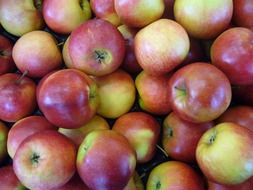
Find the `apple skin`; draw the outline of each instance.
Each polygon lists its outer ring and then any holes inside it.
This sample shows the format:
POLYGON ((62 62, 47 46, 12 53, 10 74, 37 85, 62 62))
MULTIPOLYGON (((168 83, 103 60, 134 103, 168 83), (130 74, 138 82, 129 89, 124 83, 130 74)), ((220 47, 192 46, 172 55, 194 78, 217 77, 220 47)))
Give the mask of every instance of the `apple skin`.
POLYGON ((68 34, 70 33, 76 28, 84 22, 91 18, 92 15, 91 10, 90 4, 88 0, 43 0, 42 9, 43 17, 47 25, 50 28, 55 32, 63 34, 68 34))
POLYGON ((97 87, 94 81, 88 76, 84 73, 78 70, 72 69, 64 69, 54 72, 48 76, 38 85, 37 94, 37 101, 40 109, 45 116, 50 122, 56 126, 63 128, 78 128, 85 124, 95 115, 98 104, 98 100, 97 87))
POLYGON ((53 124, 49 123, 45 117, 41 116, 30 116, 22 119, 21 119, 15 123, 14 124, 10 129, 8 134, 7 147, 8 153, 11 158, 13 158, 17 149, 24 139, 33 134, 46 130, 57 130, 57 126, 56 128, 53 124))
POLYGON ((69 48, 68 50, 69 42, 69 37, 68 37, 65 42, 62 49, 62 55, 65 66, 70 69, 74 68, 73 63, 69 54, 69 48))
POLYGON ((253 69, 252 71, 253 63, 253 49, 252 45, 253 37, 253 33, 250 29, 241 27, 235 27, 225 31, 221 35, 217 37, 211 47, 211 57, 212 63, 223 71, 227 76, 232 84, 237 85, 248 85, 253 84, 253 69))
POLYGON ((210 180, 217 183, 225 185, 234 185, 239 184, 249 179, 253 174, 253 134, 250 130, 235 123, 225 122, 217 125, 205 132, 199 141, 197 146, 196 153, 196 157, 198 165, 206 177, 210 180))
POLYGON ((126 113, 131 109, 135 101, 136 93, 136 91, 134 81, 130 75, 126 72, 120 69, 119 69, 114 72, 105 76, 99 77, 95 77, 93 78, 95 81, 98 87, 99 101, 99 105, 97 109, 97 114, 98 114, 106 118, 110 118, 113 119, 117 118, 126 113))
POLYGON ((231 86, 229 81, 225 74, 217 68, 211 64, 203 62, 197 62, 185 66, 175 72, 172 76, 169 82, 169 89, 170 103, 173 111, 179 115, 183 119, 192 122, 196 123, 207 122, 211 121, 217 118, 229 107, 231 100, 231 86))
POLYGON ((15 68, 15 64, 13 60, 12 55, 13 43, 6 37, 2 35, 0 35, 0 75, 11 72, 13 72, 16 67, 15 68))
POLYGON ((62 62, 62 57, 61 52, 57 45, 57 42, 53 35, 47 32, 43 31, 33 31, 23 35, 22 37, 18 39, 13 48, 13 58, 16 65, 18 69, 22 72, 28 71, 28 76, 36 78, 40 78, 52 71, 60 67, 62 62))
POLYGON ((59 130, 58 131, 63 134, 69 138, 74 142, 77 147, 79 147, 83 140, 87 135, 89 133, 92 131, 97 130, 103 130, 110 129, 110 127, 107 121, 102 117, 98 115, 95 115, 89 122, 79 128, 75 129, 71 129, 59 128, 59 130))
POLYGON ((160 19, 143 28, 136 34, 134 41, 134 48, 136 57, 138 62, 143 69, 148 73, 152 75, 161 75, 169 72, 181 63, 186 57, 189 51, 190 45, 189 38, 184 28, 180 25, 174 21, 169 19, 160 19))
POLYGON ((215 38, 221 33, 226 30, 231 20, 233 12, 233 0, 222 0, 224 1, 216 0, 207 0, 204 2, 201 0, 190 0, 192 1, 184 0, 176 0, 174 6, 174 12, 175 20, 184 27, 190 36, 200 39, 210 39, 215 38), (202 17, 204 19, 198 19, 202 17))
POLYGON ((90 0, 91 9, 92 9, 94 14, 95 14, 97 18, 100 18, 108 21, 114 25, 117 26, 119 26, 121 23, 120 19, 117 14, 114 7, 114 0, 90 0))
POLYGON ((211 182, 213 181, 208 181, 208 190, 252 190, 252 185, 249 180, 246 181, 240 184, 236 185, 222 185, 217 183, 211 182))
POLYGON ((121 64, 124 58, 125 54, 125 42, 123 37, 116 27, 109 22, 101 19, 92 19, 87 21, 82 24, 71 33, 68 46, 70 56, 73 63, 74 68, 81 70, 86 73, 90 75, 100 76, 105 75, 111 73, 117 69, 121 64))
POLYGON ((15 122, 20 119, 29 115, 34 111, 36 104, 36 83, 27 77, 19 75, 21 74, 11 73, 6 73, 8 74, 1 75, 0 78, 0 120, 2 120, 8 122, 15 122))
POLYGON ((207 122, 198 124, 189 122, 181 119, 178 115, 173 112, 172 112, 164 119, 163 124, 163 130, 162 145, 164 149, 167 153, 169 157, 176 160, 185 162, 190 163, 194 163, 196 162, 195 153, 198 142, 201 137, 204 133, 206 131, 215 125, 214 124, 213 122, 207 122))
POLYGON ((93 190, 101 189, 106 190, 116 190, 123 189, 126 185, 132 176, 135 170, 136 164, 136 157, 135 152, 125 137, 115 131, 109 130, 98 130, 92 132, 88 134, 80 146, 78 150, 76 165, 77 165, 77 170, 81 178, 90 189, 93 190))
POLYGON ((141 28, 157 20, 161 17, 163 13, 165 8, 164 1, 162 0, 155 0, 157 1, 149 0, 114 0, 114 4, 116 12, 118 15, 123 24, 127 25, 131 27, 136 27, 141 28))
POLYGON ((154 167, 151 171, 149 175, 146 187, 147 190, 152 190, 156 189, 163 190, 176 190, 174 189, 181 190, 191 189, 198 190, 204 190, 204 184, 202 178, 188 165, 182 162, 176 161, 166 161, 154 167))
POLYGON ((146 111, 152 114, 159 115, 163 115, 168 114, 171 110, 171 105, 170 107, 168 88, 169 88, 168 83, 169 80, 171 76, 170 74, 166 75, 155 76, 148 74, 144 71, 141 71, 137 76, 135 80, 135 85, 138 92, 138 102, 141 109, 146 111))
POLYGON ((0 163, 2 163, 5 159, 5 157, 6 159, 8 154, 7 151, 7 138, 9 130, 9 129, 4 123, 0 121, 0 163))
POLYGON ((233 0, 233 8, 234 6, 233 13, 233 20, 237 26, 245 27, 253 29, 253 17, 252 13, 253 9, 253 2, 250 0, 233 0))
POLYGON ((1 24, 6 31, 16 36, 21 36, 26 33, 32 31, 41 29, 44 25, 43 17, 42 16, 40 9, 39 11, 41 4, 41 0, 1 0, 0 3, 0 20, 1 24))
POLYGON ((77 151, 75 146, 72 141, 63 135, 56 131, 51 130, 47 130, 39 133, 36 133, 28 137, 22 142, 17 150, 15 155, 13 159, 13 165, 14 171, 19 180, 27 187, 30 189, 50 189, 62 186, 69 181, 75 172, 75 167, 76 155, 77 151))
POLYGON ((112 129, 125 136, 136 152, 137 158, 137 162, 140 163, 145 163, 149 161, 154 157, 156 150, 156 145, 158 142, 160 135, 160 126, 158 122, 155 118, 148 114, 143 112, 130 112, 128 113, 123 115, 116 120, 112 128, 112 129))
POLYGON ((0 168, 0 173, 1 189, 4 190, 27 190, 27 188, 23 186, 17 177, 14 172, 13 167, 12 165, 8 165, 0 168))
POLYGON ((253 107, 244 105, 238 105, 234 107, 229 107, 216 121, 217 125, 219 123, 228 122, 232 122, 245 127, 252 131, 253 133, 253 107))

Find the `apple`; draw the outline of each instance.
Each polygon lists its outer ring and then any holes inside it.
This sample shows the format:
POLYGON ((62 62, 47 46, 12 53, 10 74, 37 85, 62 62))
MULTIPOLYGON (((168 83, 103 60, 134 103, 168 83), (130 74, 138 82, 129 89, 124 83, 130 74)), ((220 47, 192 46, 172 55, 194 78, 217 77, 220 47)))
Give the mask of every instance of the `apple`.
POLYGON ((74 68, 73 63, 69 54, 69 48, 68 50, 69 42, 69 36, 64 43, 62 50, 62 56, 65 66, 70 69, 73 68, 74 68))
POLYGON ((0 173, 1 189, 4 190, 27 190, 27 188, 23 186, 19 180, 16 176, 13 170, 13 169, 12 165, 7 165, 0 168, 0 173))
POLYGON ((13 43, 6 37, 2 35, 0 35, 0 75, 11 72, 13 72, 15 68, 15 64, 13 60, 12 55, 13 43))
POLYGON ((91 8, 96 17, 101 19, 109 21, 111 23, 116 26, 119 26, 121 22, 120 19, 117 14, 114 7, 114 0, 90 0, 90 2, 91 8))
POLYGON ((229 107, 216 121, 216 123, 228 122, 232 122, 245 127, 249 129, 253 132, 253 107, 251 106, 241 105, 237 105, 233 107, 229 107))
POLYGON ((171 76, 170 74, 166 75, 154 76, 149 74, 144 71, 141 71, 137 76, 135 80, 135 85, 138 92, 138 102, 141 109, 146 111, 152 114, 159 115, 163 115, 168 114, 171 110, 170 102, 169 101, 168 82, 171 76))
POLYGON ((253 133, 248 129, 237 124, 229 122, 224 122, 226 123, 221 123, 210 129, 205 132, 199 141, 197 146, 196 153, 196 157, 198 165, 206 177, 210 180, 217 183, 225 185, 234 185, 242 183, 248 179, 253 176, 253 133))
POLYGON ((1 75, 0 78, 0 120, 2 120, 8 122, 15 122, 20 119, 29 115, 34 111, 36 104, 36 85, 34 81, 23 75, 14 73, 6 73, 8 74, 1 75))
POLYGON ((75 172, 76 149, 72 141, 63 135, 56 131, 50 130, 46 130, 39 133, 36 133, 26 138, 20 145, 17 150, 13 159, 13 165, 14 171, 19 180, 27 187, 30 189, 50 189, 59 187, 63 185, 69 181, 75 172))
POLYGON ((36 133, 41 132, 45 130, 57 130, 57 128, 47 121, 45 117, 41 116, 37 116, 33 115, 35 116, 24 117, 26 118, 21 119, 15 123, 14 124, 10 129, 8 134, 7 147, 8 153, 11 158, 13 158, 17 149, 24 139, 25 139, 29 136, 36 133))
POLYGON ((62 58, 60 49, 57 45, 57 42, 53 35, 47 32, 43 31, 33 31, 25 34, 17 40, 13 48, 13 58, 16 65, 18 69, 22 72, 28 71, 27 75, 36 78, 40 78, 44 76, 48 73, 60 67, 62 62, 62 58))
POLYGON ((233 20, 237 26, 245 27, 253 29, 253 17, 252 13, 253 9, 253 2, 250 0, 233 0, 233 8, 234 6, 233 13, 233 20))
POLYGON ((245 104, 251 106, 253 106, 253 84, 251 85, 234 85, 232 89, 233 99, 236 102, 240 104, 245 104))
POLYGON ((116 120, 112 128, 112 129, 125 136, 136 152, 137 158, 137 162, 140 163, 145 163, 149 161, 154 157, 156 150, 156 145, 158 142, 160 135, 160 126, 158 122, 155 118, 148 114, 143 112, 130 112, 123 115, 116 120))
POLYGON ((252 185, 248 180, 240 184, 236 185, 222 185, 217 183, 211 182, 213 181, 208 181, 208 190, 252 190, 252 185))
POLYGON ((79 128, 73 129, 69 129, 61 128, 60 127, 58 131, 63 134, 69 138, 74 142, 77 147, 81 144, 83 140, 88 134, 89 133, 95 130, 101 130, 110 129, 110 127, 107 121, 102 117, 98 115, 95 115, 89 122, 79 128))
POLYGON ((6 31, 16 36, 21 36, 26 33, 32 31, 41 29, 45 26, 44 25, 43 17, 40 10, 41 8, 42 0, 1 0, 0 3, 0 20, 1 24, 6 31))
POLYGON ((98 92, 96 84, 89 76, 82 72, 78 70, 72 69, 65 69, 54 72, 45 78, 39 85, 37 92, 37 100, 39 108, 48 120, 50 122, 56 126, 63 128, 78 128, 86 123, 95 115, 98 104, 98 92))
POLYGON ((134 42, 134 48, 136 57, 138 62, 143 69, 143 70, 152 75, 161 75, 169 72, 181 63, 186 57, 188 53, 190 46, 189 38, 184 28, 180 25, 174 21, 169 19, 160 19, 139 30, 135 37, 134 42))
POLYGON ((213 120, 217 118, 229 107, 231 100, 231 86, 229 81, 225 74, 217 68, 211 64, 203 62, 197 62, 185 66, 175 72, 172 76, 169 82, 169 89, 170 103, 173 111, 183 119, 192 122, 197 123, 208 122, 213 120))
POLYGON ((47 26, 55 32, 63 34, 68 34, 70 33, 76 28, 84 22, 90 19, 92 15, 91 10, 90 4, 88 0, 43 0, 42 9, 43 17, 47 26))
POLYGON ((7 138, 9 130, 9 129, 4 123, 0 121, 0 163, 1 163, 6 159, 8 154, 7 151, 7 138))
POLYGON ((174 6, 175 0, 164 0, 165 7, 164 12, 162 16, 162 18, 174 19, 174 6))
POLYGON ((109 130, 97 130, 88 134, 80 146, 78 150, 76 165, 77 165, 77 170, 81 178, 90 189, 117 190, 122 189, 125 187, 132 176, 135 170, 136 164, 136 157, 135 152, 125 137, 115 131, 109 130))
POLYGON ((176 190, 174 189, 181 190, 191 189, 198 190, 204 190, 204 184, 202 179, 195 170, 188 165, 182 162, 176 161, 166 161, 154 167, 151 171, 148 178, 146 188, 148 190, 176 190))
POLYGON ((252 49, 253 33, 250 29, 241 27, 235 27, 230 29, 229 29, 224 32, 218 37, 217 37, 212 45, 211 50, 211 57, 212 63, 224 72, 230 80, 231 84, 238 85, 249 85, 253 84, 253 69, 252 71, 253 63, 253 53, 252 49))
POLYGON ((161 17, 163 13, 165 8, 164 1, 162 0, 155 0, 157 1, 151 0, 127 0, 129 1, 123 0, 114 0, 114 4, 116 12, 123 24, 133 27, 137 27, 141 28, 157 20, 161 17))
POLYGON ((222 0, 224 1, 216 0, 204 0, 206 1, 200 0, 175 0, 174 7, 174 12, 175 20, 184 27, 190 36, 200 39, 210 39, 215 38, 221 33, 226 30, 232 18, 233 10, 233 0, 222 0))
POLYGON ((126 186, 125 186, 123 190, 144 190, 144 186, 142 181, 138 173, 135 171, 133 175, 130 179, 126 186))
POLYGON ((190 163, 194 163, 196 162, 195 153, 198 142, 201 137, 204 133, 206 131, 212 127, 214 126, 213 122, 209 122, 201 123, 198 124, 189 122, 181 119, 176 113, 172 112, 167 116, 166 116, 163 122, 163 127, 162 146, 169 157, 176 160, 185 162, 190 163))
POLYGON ((114 72, 110 74, 104 76, 96 77, 93 78, 95 81, 98 87, 99 101, 100 102, 97 109, 97 114, 98 114, 106 118, 114 119, 119 117, 124 114, 130 111, 130 110, 134 104, 136 95, 136 91, 134 81, 131 76, 131 75, 124 71, 120 69, 119 69, 114 72))
POLYGON ((71 33, 68 47, 70 56, 73 63, 74 68, 81 70, 86 73, 90 75, 100 76, 105 75, 111 73, 117 69, 121 64, 124 58, 125 52, 125 42, 123 37, 116 27, 109 22, 101 19, 92 19, 87 21, 82 24, 71 33))

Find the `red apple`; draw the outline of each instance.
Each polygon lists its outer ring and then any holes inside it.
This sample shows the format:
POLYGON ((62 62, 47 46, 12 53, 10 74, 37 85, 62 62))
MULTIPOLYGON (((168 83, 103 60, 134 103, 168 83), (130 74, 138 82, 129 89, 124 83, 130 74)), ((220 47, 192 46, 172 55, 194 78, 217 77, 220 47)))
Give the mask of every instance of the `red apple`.
POLYGON ((8 74, 1 75, 0 78, 0 119, 7 122, 14 122, 24 117, 29 115, 34 111, 36 104, 36 96, 35 94, 36 90, 36 86, 35 82, 28 78, 23 75, 18 74, 14 73, 6 73, 8 74))
POLYGON ((175 72, 172 76, 169 82, 169 93, 171 106, 173 111, 179 115, 183 119, 192 122, 198 123, 211 121, 217 118, 227 109, 230 104, 231 100, 231 87, 230 83, 228 79, 224 73, 214 66, 208 63, 201 62, 197 62, 185 66, 175 72))
POLYGON ((18 178, 24 185, 30 189, 50 189, 59 187, 63 185, 69 181, 74 174, 75 170, 76 150, 74 144, 68 138, 61 134, 56 131, 51 130, 47 130, 42 132, 34 134, 26 138, 20 145, 13 159, 13 165, 14 171, 18 178))
POLYGON ((217 183, 211 182, 213 181, 208 181, 208 190, 252 190, 252 186, 253 187, 251 183, 248 180, 240 184, 236 185, 222 185, 217 183))
POLYGON ((98 130, 92 132, 88 134, 80 146, 78 151, 76 164, 77 166, 77 170, 81 178, 90 189, 99 190, 97 189, 110 190, 116 190, 123 189, 126 185, 135 171, 136 161, 135 151, 133 149, 126 138, 122 135, 114 131, 110 130, 98 130))
POLYGON ((195 154, 196 148, 199 140, 204 133, 206 131, 213 126, 213 123, 211 122, 202 123, 198 124, 189 122, 181 119, 176 113, 172 112, 164 119, 163 124, 163 131, 162 144, 164 149, 168 155, 171 158, 176 160, 185 162, 192 163, 196 161, 195 154))
POLYGON ((37 92, 37 101, 40 109, 49 121, 56 126, 63 128, 78 128, 85 124, 95 115, 98 104, 98 100, 97 87, 94 81, 88 76, 84 73, 80 71, 73 69, 65 69, 54 72, 50 75, 45 78, 39 85, 37 92))
POLYGON ((249 29, 241 27, 236 27, 227 30, 221 34, 218 38, 216 38, 211 48, 211 57, 212 63, 223 71, 227 76, 232 84, 239 85, 249 85, 253 84, 253 49, 252 45, 253 37, 253 32, 249 29))
POLYGON ((70 33, 81 24, 87 20, 91 18, 91 10, 90 5, 88 0, 43 0, 43 8, 42 6, 43 18, 44 18, 47 25, 50 28, 55 32, 59 33, 66 34, 70 33))
POLYGON ((233 0, 222 0, 224 1, 216 0, 205 0, 205 3, 201 0, 175 0, 174 9, 175 20, 185 28, 189 35, 196 38, 205 39, 211 39, 216 37, 225 30, 226 30, 231 20, 233 12, 233 0))
POLYGON ((130 112, 118 118, 114 124, 112 129, 118 132, 126 137, 131 145, 135 149, 137 157, 137 162, 140 163, 144 163, 149 161, 154 157, 156 149, 156 144, 158 143, 160 132, 160 127, 159 123, 155 120, 155 118, 148 114, 143 112, 130 112))
POLYGON ((15 67, 15 64, 12 57, 12 52, 13 44, 9 39, 2 35, 0 35, 0 75, 14 71, 15 67))
POLYGON ((147 183, 147 190, 155 190, 153 189, 160 190, 184 190, 188 189, 195 190, 204 190, 204 185, 203 181, 199 175, 188 165, 182 162, 176 161, 167 161, 158 165, 152 169, 150 174, 149 175, 147 183))
POLYGON ((116 27, 109 22, 101 19, 91 19, 93 20, 86 21, 71 33, 69 41, 69 52, 74 68, 81 70, 90 75, 100 76, 108 74, 116 70, 121 64, 123 60, 125 53, 125 42, 123 37, 116 27))
POLYGON ((233 13, 233 20, 237 26, 246 27, 253 29, 253 13, 252 15, 253 9, 253 1, 249 0, 233 0, 233 8, 234 6, 233 13))
POLYGON ((159 19, 162 15, 164 11, 165 6, 163 0, 155 0, 157 1, 151 0, 114 0, 114 4, 116 12, 118 15, 121 21, 125 24, 132 27, 143 27, 159 19))
POLYGON ((0 164, 6 159, 8 154, 7 151, 7 138, 9 130, 9 129, 4 123, 0 121, 0 164))
POLYGON ((198 165, 206 177, 210 180, 217 183, 225 185, 234 185, 239 184, 249 179, 253 174, 253 133, 248 129, 237 124, 228 122, 226 123, 221 123, 212 128, 205 132, 199 141, 197 146, 196 153, 196 157, 198 165))
POLYGON ((9 156, 12 158, 14 157, 16 151, 23 140, 29 136, 38 132, 41 132, 45 130, 57 130, 57 128, 47 121, 45 117, 41 116, 29 116, 18 121, 11 127, 9 133, 8 132, 7 148, 9 156))
POLYGON ((60 50, 58 46, 57 47, 57 42, 53 35, 47 32, 43 31, 34 31, 26 34, 19 38, 15 44, 13 48, 13 58, 18 69, 22 72, 28 71, 28 76, 33 77, 40 78, 52 71, 60 67, 62 62, 62 58, 60 50))
POLYGON ((168 84, 169 78, 170 80, 171 75, 167 75, 153 76, 148 74, 144 71, 142 71, 142 72, 138 74, 135 80, 135 85, 138 92, 139 97, 138 98, 138 102, 141 109, 153 114, 160 115, 168 114, 171 110, 171 105, 170 107, 168 88, 169 88, 168 84))
POLYGON ((41 8, 42 0, 1 0, 0 3, 0 20, 1 24, 5 30, 12 34, 17 36, 21 36, 26 33, 32 31, 41 29, 44 25, 44 23, 42 15, 40 10, 41 8))
POLYGON ((141 29, 136 35, 134 41, 134 47, 137 60, 141 67, 148 73, 154 75, 159 75, 164 74, 169 72, 182 62, 186 57, 188 53, 190 45, 188 36, 186 32, 182 26, 172 20, 166 19, 160 19, 141 29))

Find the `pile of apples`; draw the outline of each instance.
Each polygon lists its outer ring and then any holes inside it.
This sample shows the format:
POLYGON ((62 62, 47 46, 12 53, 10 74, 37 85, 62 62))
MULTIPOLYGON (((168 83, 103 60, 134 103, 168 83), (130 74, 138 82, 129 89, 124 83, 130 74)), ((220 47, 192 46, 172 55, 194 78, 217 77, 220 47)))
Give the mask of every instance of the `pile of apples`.
POLYGON ((0 0, 0 175, 0 190, 28 189, 35 190, 215 190, 253 190, 253 23, 253 0, 52 0, 0 0))

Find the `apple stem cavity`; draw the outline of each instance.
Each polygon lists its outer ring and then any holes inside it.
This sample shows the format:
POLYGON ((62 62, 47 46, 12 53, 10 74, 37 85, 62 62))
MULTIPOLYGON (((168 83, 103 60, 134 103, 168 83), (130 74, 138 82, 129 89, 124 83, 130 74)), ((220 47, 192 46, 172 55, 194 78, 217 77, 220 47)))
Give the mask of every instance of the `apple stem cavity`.
POLYGON ((82 10, 83 10, 84 6, 83 0, 79 0, 79 4, 82 10))
POLYGON ((42 9, 42 1, 40 0, 34 0, 34 5, 37 9, 41 11, 42 9))
POLYGON ((39 162, 40 157, 37 153, 33 153, 30 159, 32 163, 32 165, 36 164, 36 166, 39 162))
POLYGON ((105 62, 105 60, 108 54, 106 51, 102 50, 95 50, 94 53, 94 57, 96 61, 100 64, 104 62, 105 62))
POLYGON ((214 143, 217 135, 215 130, 214 132, 209 139, 208 145, 209 144, 210 145, 214 143))
POLYGON ((23 79, 28 73, 28 70, 27 70, 23 72, 19 79, 15 81, 15 84, 19 85, 23 79))
POLYGON ((156 144, 156 147, 167 157, 169 157, 167 153, 160 145, 156 144))
POLYGON ((155 186, 155 189, 158 190, 161 188, 161 183, 162 182, 158 181, 155 186))
POLYGON ((186 88, 185 87, 181 87, 175 86, 174 88, 177 90, 180 96, 185 96, 186 94, 186 88))
POLYGON ((4 56, 5 54, 4 55, 4 50, 0 50, 0 56, 4 56))

